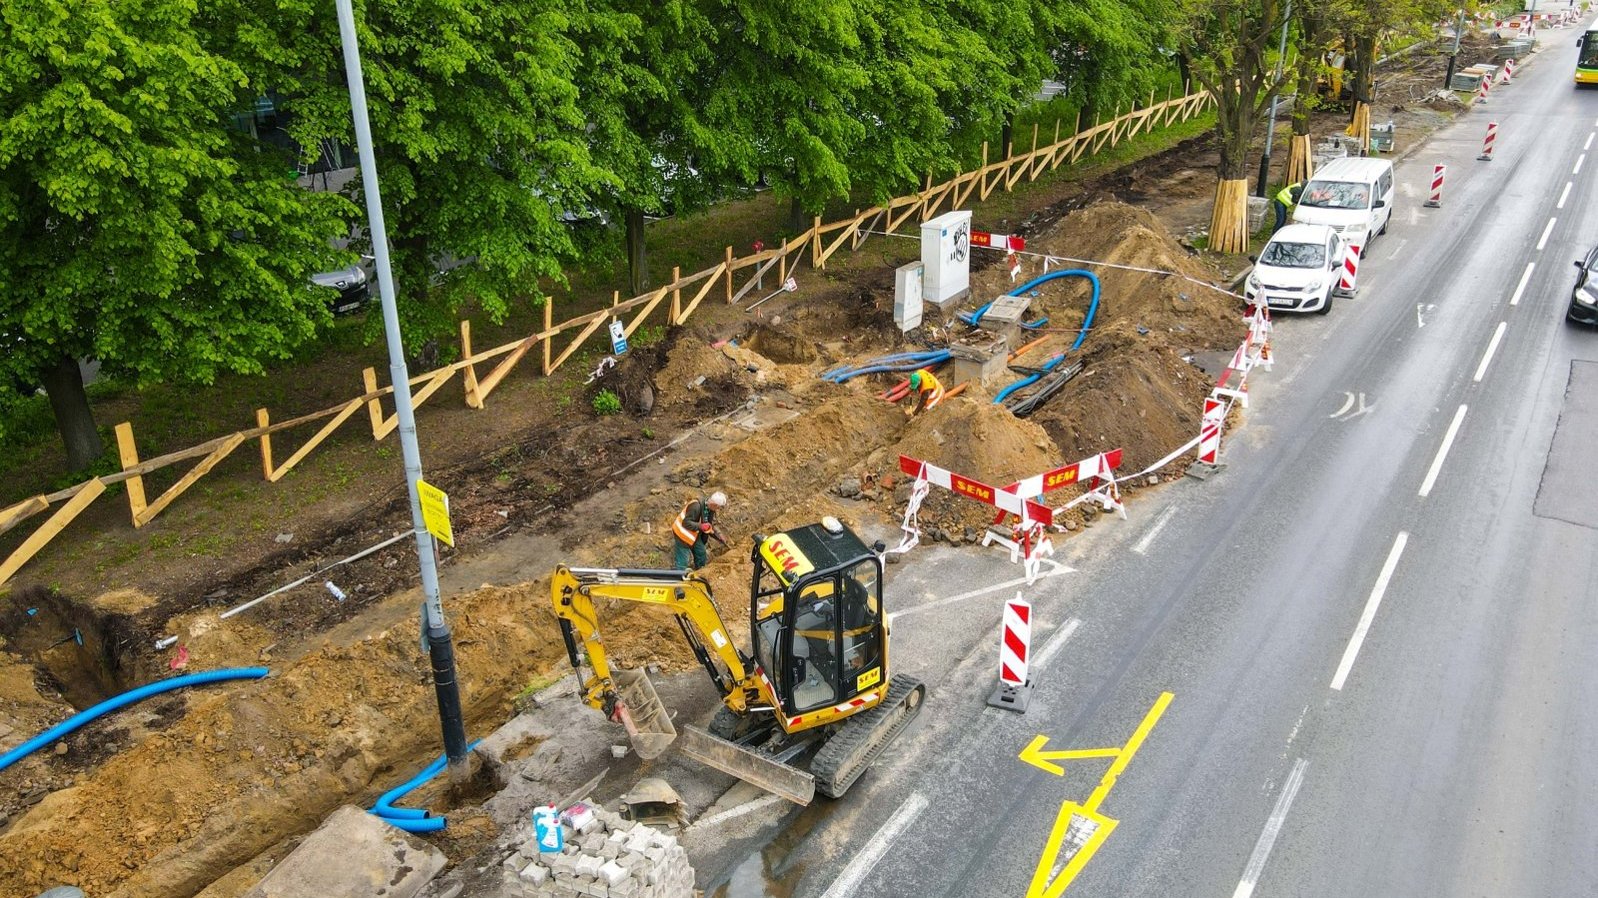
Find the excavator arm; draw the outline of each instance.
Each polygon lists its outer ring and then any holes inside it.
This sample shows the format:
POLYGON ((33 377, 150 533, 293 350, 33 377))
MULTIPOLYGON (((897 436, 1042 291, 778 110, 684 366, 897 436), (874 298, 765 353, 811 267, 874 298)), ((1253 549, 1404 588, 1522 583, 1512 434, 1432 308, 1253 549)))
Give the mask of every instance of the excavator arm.
POLYGON ((674 616, 694 653, 732 710, 743 713, 759 688, 749 673, 750 665, 734 643, 714 601, 707 581, 688 572, 639 569, 600 569, 557 567, 551 585, 552 607, 561 624, 571 664, 582 675, 578 644, 594 674, 583 683, 586 703, 615 718, 618 691, 600 631, 596 600, 616 600, 654 606, 674 616))

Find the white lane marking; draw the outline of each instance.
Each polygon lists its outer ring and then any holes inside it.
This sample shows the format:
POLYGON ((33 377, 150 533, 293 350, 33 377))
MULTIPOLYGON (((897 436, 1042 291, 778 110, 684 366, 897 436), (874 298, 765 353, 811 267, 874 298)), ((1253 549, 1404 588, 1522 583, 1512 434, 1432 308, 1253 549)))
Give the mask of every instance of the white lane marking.
POLYGON ((1143 535, 1131 549, 1136 554, 1145 554, 1147 549, 1161 530, 1173 516, 1176 509, 1173 505, 1161 513, 1147 533, 1143 535))
POLYGON ((1355 400, 1355 393, 1345 391, 1346 401, 1337 412, 1333 413, 1327 417, 1334 419, 1348 411, 1354 406, 1355 400))
POLYGON ((1574 175, 1579 173, 1586 157, 1586 153, 1582 153, 1578 158, 1574 166, 1572 173, 1574 175))
POLYGON ((1510 301, 1511 306, 1517 305, 1522 295, 1528 284, 1535 266, 1535 262, 1528 262, 1521 278, 1514 292, 1510 301))
MULTIPOLYGON (((1024 576, 956 595, 935 600, 915 607, 894 612, 894 618, 901 619, 910 615, 943 607, 977 597, 1012 588, 1026 583, 1028 579, 1024 576)), ((1050 559, 1043 559, 1044 568, 1038 576, 1038 580, 1075 572, 1073 568, 1050 559)))
POLYGON ((854 895, 860 882, 887 852, 893 841, 927 807, 927 800, 919 793, 914 793, 867 842, 865 847, 845 868, 824 894, 822 898, 842 898, 854 895))
POLYGON ((1423 328, 1424 326, 1423 313, 1422 315, 1423 304, 1417 302, 1416 307, 1417 328, 1423 328))
POLYGON ((711 816, 695 821, 692 828, 696 830, 703 827, 710 827, 728 820, 737 818, 784 800, 782 796, 769 793, 711 816))
POLYGON ((1557 221, 1557 217, 1553 217, 1549 221, 1544 231, 1535 248, 1539 252, 1544 249, 1557 221))
POLYGON ((1473 382, 1481 382, 1507 328, 1507 322, 1501 321, 1495 331, 1476 371, 1473 378, 1473 382))
POLYGON ((1291 805, 1302 784, 1307 761, 1303 758, 1297 758, 1295 763, 1251 855, 1242 878, 1233 894, 1233 898, 1251 898, 1265 864, 1283 825, 1291 805))
POLYGON ((1422 498, 1426 498, 1435 484, 1440 471, 1467 411, 1467 406, 1462 404, 1456 413, 1446 433, 1436 456, 1426 475, 1418 494, 1422 498))
POLYGON ((1584 144, 1583 151, 1590 150, 1594 139, 1594 134, 1590 133, 1589 134, 1584 144))
POLYGON ((1355 631, 1346 649, 1331 683, 1330 689, 1340 691, 1345 683, 1387 588, 1408 539, 1408 532, 1400 532, 1384 564, 1368 600, 1355 631))
POLYGON ((1042 670, 1054 656, 1065 644, 1082 623, 1079 619, 1071 618, 1062 624, 1056 633, 1052 634, 1041 650, 1033 657, 1030 669, 1035 670, 1042 670))
POLYGON ((1564 188, 1556 206, 1556 209, 1563 209, 1571 191, 1573 182, 1567 182, 1564 188))
POLYGON ((1390 260, 1395 258, 1403 249, 1407 242, 1407 238, 1400 240, 1386 258, 1390 260))
POLYGON ((1409 224, 1414 225, 1419 223, 1419 211, 1418 207, 1411 205, 1409 209, 1409 224))

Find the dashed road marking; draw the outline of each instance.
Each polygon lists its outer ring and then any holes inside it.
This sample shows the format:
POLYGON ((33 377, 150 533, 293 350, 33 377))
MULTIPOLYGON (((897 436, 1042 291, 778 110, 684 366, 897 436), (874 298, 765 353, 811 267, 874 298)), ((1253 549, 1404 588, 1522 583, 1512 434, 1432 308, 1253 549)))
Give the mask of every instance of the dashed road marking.
POLYGON ((1153 525, 1132 547, 1132 551, 1137 554, 1144 554, 1153 541, 1166 524, 1173 516, 1176 510, 1173 505, 1162 512, 1153 525))
POLYGON ((1408 539, 1408 532, 1400 532, 1382 568, 1359 621, 1331 682, 1331 689, 1340 691, 1343 687, 1376 614, 1408 539))
POLYGON ((1457 411, 1446 433, 1436 456, 1426 475, 1418 494, 1422 498, 1427 497, 1434 486, 1443 464, 1465 416, 1467 411, 1467 406, 1462 404, 1457 411))
POLYGON ((1578 157, 1573 169, 1572 174, 1579 174, 1586 157, 1585 152, 1578 157))
POLYGON ((1507 328, 1507 322, 1501 321, 1495 331, 1473 377, 1474 382, 1481 382, 1507 328))
POLYGON ((1583 151, 1590 150, 1595 135, 1590 132, 1584 144, 1583 151))
POLYGON ((1521 278, 1510 300, 1510 305, 1514 306, 1518 304, 1528 284, 1535 266, 1535 262, 1528 262, 1521 278))
POLYGON ((1292 768, 1270 816, 1258 840, 1238 886, 1232 898, 1251 898, 1269 855, 1279 834, 1294 799, 1302 784, 1307 761, 1303 758, 1297 758, 1292 768))
POLYGON ((1536 246, 1536 250, 1540 252, 1544 249, 1557 221, 1557 217, 1552 217, 1549 221, 1536 246))
POLYGON ((1556 206, 1557 209, 1563 209, 1571 191, 1572 190, 1573 182, 1568 182, 1564 187, 1556 206))
POLYGON ((889 849, 892 843, 919 815, 927 807, 928 801, 919 793, 914 793, 905 802, 866 843, 865 847, 845 868, 824 894, 823 898, 841 898, 856 894, 859 883, 876 865, 889 849))

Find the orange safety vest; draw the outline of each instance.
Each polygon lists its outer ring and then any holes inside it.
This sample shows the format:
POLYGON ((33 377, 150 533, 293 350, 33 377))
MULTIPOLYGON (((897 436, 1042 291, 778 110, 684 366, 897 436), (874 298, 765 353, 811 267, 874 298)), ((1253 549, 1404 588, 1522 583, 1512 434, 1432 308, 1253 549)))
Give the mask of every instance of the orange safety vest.
POLYGON ((694 545, 704 534, 698 530, 698 525, 705 522, 713 522, 713 512, 709 509, 707 500, 702 497, 686 504, 675 519, 672 526, 675 536, 683 543, 690 546, 694 545), (697 520, 692 521, 688 520, 689 509, 697 504, 699 508, 697 520))
POLYGON ((924 370, 920 372, 921 380, 920 393, 925 394, 931 391, 924 407, 929 410, 939 404, 944 395, 944 390, 941 384, 930 371, 924 370))

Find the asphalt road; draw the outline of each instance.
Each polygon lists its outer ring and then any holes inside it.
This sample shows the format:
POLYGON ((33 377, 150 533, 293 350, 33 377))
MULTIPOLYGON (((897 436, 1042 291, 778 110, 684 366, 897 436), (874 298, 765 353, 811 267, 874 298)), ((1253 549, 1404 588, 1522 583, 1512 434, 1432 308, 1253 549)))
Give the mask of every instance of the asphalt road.
POLYGON ((1225 895, 1566 896, 1598 894, 1598 705, 1598 471, 1598 333, 1563 323, 1575 260, 1597 240, 1598 95, 1571 89, 1574 29, 1543 33, 1544 50, 1508 85, 1400 164, 1393 227, 1367 249, 1359 295, 1324 317, 1277 318, 1274 371, 1255 373, 1246 426, 1228 435, 1218 476, 1175 484, 1065 545, 1050 576, 1025 592, 1036 607, 1034 697, 1026 715, 984 707, 995 671, 1000 604, 1020 571, 997 556, 923 548, 893 571, 895 661, 932 687, 926 713, 848 797, 768 821, 777 839, 717 883, 729 895, 826 896, 1225 895), (1044 751, 1120 750, 1123 757, 1056 758, 1059 775, 1017 757, 1040 735, 1044 751), (1421 208, 1435 161, 1449 167, 1442 209, 1421 208), (1476 161, 1487 121, 1500 124, 1494 161, 1476 161), (1125 757, 1141 723, 1147 738, 1125 757), (1114 763, 1123 769, 1093 798, 1114 763))

